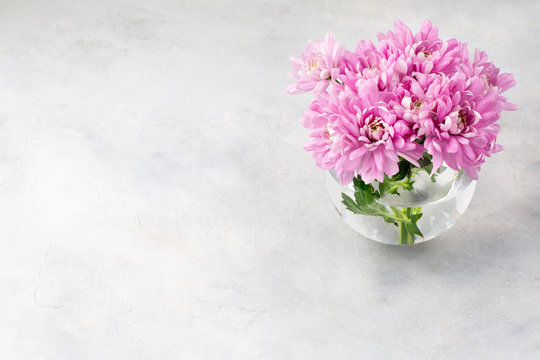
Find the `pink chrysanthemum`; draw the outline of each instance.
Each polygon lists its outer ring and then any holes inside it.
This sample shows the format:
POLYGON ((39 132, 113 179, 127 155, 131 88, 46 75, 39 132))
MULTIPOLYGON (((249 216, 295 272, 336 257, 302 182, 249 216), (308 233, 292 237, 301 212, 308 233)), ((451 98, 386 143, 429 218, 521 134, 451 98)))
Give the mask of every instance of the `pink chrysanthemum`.
POLYGON ((316 94, 320 94, 327 89, 331 82, 336 80, 341 71, 345 48, 340 46, 338 42, 334 42, 334 38, 332 34, 327 34, 324 42, 318 41, 314 43, 310 41, 307 45, 305 51, 301 54, 301 58, 291 57, 292 66, 295 73, 289 74, 298 80, 290 86, 286 90, 291 94, 300 94, 308 91, 312 91, 316 94))
POLYGON ((362 83, 360 89, 350 88, 343 92, 335 91, 330 94, 326 93, 317 97, 316 101, 311 104, 303 119, 303 126, 313 129, 310 133, 312 139, 303 147, 312 153, 318 166, 324 169, 335 169, 342 182, 349 183, 357 172, 367 183, 374 180, 383 181, 385 175, 394 175, 398 170, 399 155, 416 164, 422 153, 422 146, 411 140, 412 131, 409 124, 402 120, 398 120, 395 115, 386 108, 381 100, 385 94, 378 91, 377 86, 373 79, 362 83))
POLYGON ((499 127, 494 123, 499 117, 505 103, 499 95, 498 89, 490 89, 487 93, 483 93, 483 82, 481 78, 477 77, 466 79, 463 74, 458 74, 445 84, 441 92, 437 95, 436 108, 431 114, 425 114, 421 123, 422 130, 425 134, 424 146, 433 157, 433 167, 435 171, 444 163, 456 170, 462 169, 473 179, 477 179, 480 166, 486 158, 503 148, 495 143, 499 127))
POLYGON ((304 114, 301 124, 310 129, 311 140, 303 147, 312 153, 319 168, 336 170, 342 184, 348 184, 355 175, 360 175, 364 182, 380 181, 398 172, 398 161, 407 161, 416 166, 420 158, 427 152, 431 157, 434 171, 444 164, 456 170, 464 170, 472 179, 477 179, 480 167, 487 157, 503 148, 496 143, 499 126, 496 122, 503 110, 515 110, 516 106, 508 102, 501 94, 516 84, 511 74, 503 73, 489 61, 485 52, 477 50, 471 62, 466 45, 454 39, 443 41, 438 36, 438 30, 428 21, 424 22, 419 32, 415 34, 399 20, 394 25, 394 31, 379 35, 377 46, 370 41, 360 41, 354 52, 347 51, 334 42, 332 35, 328 34, 324 42, 309 43, 301 58, 292 58, 296 81, 286 91, 295 94, 313 90, 316 97, 304 114))
POLYGON ((382 182, 385 175, 392 176, 398 172, 398 166, 399 156, 405 157, 418 166, 417 160, 421 157, 421 151, 415 151, 418 146, 408 140, 408 125, 401 121, 385 107, 375 105, 363 110, 347 123, 342 124, 336 132, 340 133, 342 142, 345 150, 341 153, 335 167, 337 173, 341 181, 345 184, 350 182, 357 172, 367 184, 375 180, 382 182))
POLYGON ((304 149, 311 152, 317 166, 323 169, 334 169, 336 154, 332 152, 334 141, 334 133, 333 126, 337 116, 334 112, 338 109, 334 109, 331 101, 329 101, 330 96, 327 92, 318 96, 317 100, 311 103, 305 112, 301 122, 303 126, 311 130, 309 134, 311 140, 304 145, 304 149))

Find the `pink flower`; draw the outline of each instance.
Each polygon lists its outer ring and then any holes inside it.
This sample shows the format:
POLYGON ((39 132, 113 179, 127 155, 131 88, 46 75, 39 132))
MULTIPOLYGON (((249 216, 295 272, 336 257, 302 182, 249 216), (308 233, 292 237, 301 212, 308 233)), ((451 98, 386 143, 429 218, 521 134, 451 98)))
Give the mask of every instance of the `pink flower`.
POLYGON ((311 139, 304 146, 304 150, 311 152, 317 166, 325 170, 334 169, 336 154, 332 152, 334 143, 334 132, 335 118, 334 111, 338 109, 333 109, 330 99, 331 95, 327 93, 323 93, 318 96, 316 101, 312 102, 304 113, 304 115, 301 121, 302 125, 310 130, 309 135, 311 139))
POLYGON ((414 38, 415 42, 412 51, 410 55, 415 57, 416 71, 426 73, 442 73, 446 75, 451 75, 456 72, 456 68, 461 62, 464 45, 455 39, 451 39, 445 42, 438 38, 438 29, 432 26, 430 21, 426 20, 423 24, 419 33, 415 34, 414 38))
POLYGON ((347 124, 339 129, 344 134, 341 139, 346 144, 345 149, 336 163, 336 171, 342 183, 349 183, 355 175, 355 172, 359 174, 364 182, 370 183, 376 180, 382 183, 385 175, 391 176, 397 173, 399 169, 397 164, 401 156, 418 165, 417 161, 421 156, 421 151, 413 151, 419 146, 406 140, 408 126, 400 120, 386 108, 381 106, 372 106, 357 114, 358 120, 347 124))
POLYGON ((420 125, 422 118, 430 115, 435 105, 434 99, 438 90, 441 86, 441 76, 434 74, 427 75, 420 73, 414 73, 413 76, 409 76, 405 77, 399 86, 394 91, 401 100, 393 105, 394 111, 398 117, 403 119, 409 123, 415 131, 415 138, 421 138, 423 135, 420 125))
POLYGON ((374 44, 370 41, 365 41, 363 40, 358 43, 354 52, 345 51, 345 57, 346 73, 351 76, 364 76, 368 74, 363 70, 372 70, 377 68, 382 54, 380 54, 374 44))
POLYGON ((444 163, 456 170, 462 169, 473 179, 477 179, 480 166, 485 159, 503 148, 495 143, 499 127, 494 122, 499 118, 503 103, 499 99, 498 91, 494 89, 490 90, 483 96, 479 98, 474 96, 478 82, 467 80, 463 77, 457 76, 448 81, 436 100, 436 109, 429 116, 425 116, 421 122, 422 129, 425 134, 425 140, 424 145, 426 149, 433 157, 433 171, 437 169, 444 163))
MULTIPOLYGON (((323 94, 316 99, 316 104, 309 108, 319 115, 324 111, 329 111, 332 115, 326 115, 328 120, 327 124, 317 123, 317 129, 310 134, 313 138, 304 148, 311 151, 322 168, 334 168, 343 184, 349 183, 355 175, 359 174, 367 184, 375 180, 383 181, 385 175, 391 176, 398 172, 399 155, 416 165, 422 153, 422 146, 409 138, 411 133, 409 124, 402 120, 398 120, 394 114, 386 108, 380 100, 385 98, 386 94, 378 91, 375 81, 371 80, 363 82, 360 89, 348 88, 344 91, 336 91, 331 94, 323 94)), ((304 119, 304 124, 314 124, 314 114, 310 113, 304 119)))
POLYGON ((405 25, 400 21, 394 21, 394 32, 390 31, 386 34, 378 33, 377 37, 379 41, 379 48, 382 52, 384 48, 391 49, 390 51, 394 52, 407 53, 410 49, 412 45, 416 42, 410 28, 405 25))
POLYGON ((345 48, 340 46, 338 42, 334 42, 334 38, 332 34, 327 34, 324 42, 318 41, 316 43, 308 42, 306 49, 301 55, 301 58, 291 57, 291 61, 294 72, 289 74, 298 80, 287 88, 287 92, 291 94, 300 94, 308 91, 312 91, 316 94, 320 94, 326 90, 330 83, 336 81, 341 72, 345 48))
POLYGON ((400 55, 404 55, 411 60, 407 62, 415 65, 413 71, 421 72, 426 74, 433 73, 443 73, 447 75, 452 75, 455 71, 455 67, 461 63, 461 55, 463 52, 463 45, 455 39, 444 42, 438 36, 438 29, 432 26, 431 21, 427 20, 422 24, 421 31, 414 35, 410 29, 399 20, 394 23, 394 32, 390 31, 386 34, 378 33, 379 43, 378 50, 388 58, 396 58, 400 55))
POLYGON ((370 41, 362 41, 357 46, 356 53, 346 52, 345 57, 345 69, 346 77, 342 76, 341 80, 344 81, 348 80, 349 84, 361 79, 365 80, 374 79, 380 89, 385 89, 389 90, 396 86, 407 72, 411 62, 403 55, 399 53, 381 53, 370 41))
MULTIPOLYGON (((493 62, 488 61, 488 58, 486 53, 477 49, 475 52, 474 61, 471 63, 467 56, 464 60, 464 64, 459 68, 467 77, 471 78, 479 77, 482 81, 482 92, 476 95, 481 95, 487 93, 490 89, 494 87, 498 89, 499 93, 503 92, 516 85, 516 82, 512 74, 506 73, 500 74, 500 69, 494 66, 493 62)), ((500 97, 499 99, 503 104, 503 110, 516 110, 517 108, 514 104, 508 103, 504 97, 500 97)), ((476 80, 479 85, 480 81, 476 80)))

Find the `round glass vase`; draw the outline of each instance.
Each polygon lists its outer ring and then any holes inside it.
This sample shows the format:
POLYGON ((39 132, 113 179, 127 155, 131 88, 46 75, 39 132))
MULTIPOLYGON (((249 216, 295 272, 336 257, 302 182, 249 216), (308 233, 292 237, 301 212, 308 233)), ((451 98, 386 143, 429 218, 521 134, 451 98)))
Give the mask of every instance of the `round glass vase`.
POLYGON ((350 227, 363 236, 378 242, 397 245, 423 242, 432 239, 446 231, 453 226, 459 217, 464 214, 474 194, 476 183, 465 174, 447 167, 431 178, 426 171, 417 172, 412 178, 414 182, 412 191, 399 190, 399 194, 388 194, 376 200, 380 204, 385 205, 388 211, 398 211, 402 212, 414 208, 416 212, 421 211, 422 216, 416 223, 423 236, 415 235, 413 240, 404 242, 400 234, 400 224, 386 221, 381 216, 375 216, 356 214, 347 209, 342 202, 342 193, 353 199, 355 191, 352 182, 345 186, 341 184, 333 170, 326 172, 326 185, 331 200, 338 213, 350 227))

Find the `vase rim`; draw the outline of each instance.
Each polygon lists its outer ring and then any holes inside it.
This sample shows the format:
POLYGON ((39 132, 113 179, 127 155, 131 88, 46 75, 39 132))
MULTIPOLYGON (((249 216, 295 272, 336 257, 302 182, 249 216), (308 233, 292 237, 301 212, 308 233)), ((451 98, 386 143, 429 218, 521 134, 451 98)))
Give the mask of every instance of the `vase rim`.
MULTIPOLYGON (((440 196, 423 200, 406 200, 401 198, 397 195, 386 195, 376 201, 384 205, 404 207, 414 207, 437 203, 442 201, 446 201, 455 197, 470 186, 476 180, 472 180, 464 171, 457 171, 448 167, 445 171, 453 172, 455 174, 448 187, 448 191, 446 191, 440 196)), ((334 169, 328 170, 328 171, 332 177, 344 190, 354 193, 354 189, 351 183, 344 185, 340 182, 334 169)))

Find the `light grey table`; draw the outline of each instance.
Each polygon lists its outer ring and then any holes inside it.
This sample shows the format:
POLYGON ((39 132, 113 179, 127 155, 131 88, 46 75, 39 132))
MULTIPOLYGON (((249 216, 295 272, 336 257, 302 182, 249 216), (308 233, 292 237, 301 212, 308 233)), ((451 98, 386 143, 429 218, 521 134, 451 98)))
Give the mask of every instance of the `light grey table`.
POLYGON ((357 2, 149 1, 11 1, 0 2, 0 359, 539 359, 540 355, 539 115, 539 2, 357 2), (486 50, 499 67, 515 74, 519 86, 506 94, 521 110, 503 115, 500 141, 507 149, 486 162, 468 215, 440 239, 414 247, 391 247, 365 240, 343 224, 326 197, 322 172, 301 148, 308 135, 298 122, 310 96, 286 96, 288 56, 299 54, 308 38, 317 39, 329 30, 348 47, 390 28, 394 19, 401 19, 416 31, 424 18, 431 18, 444 39, 454 37, 486 50))

